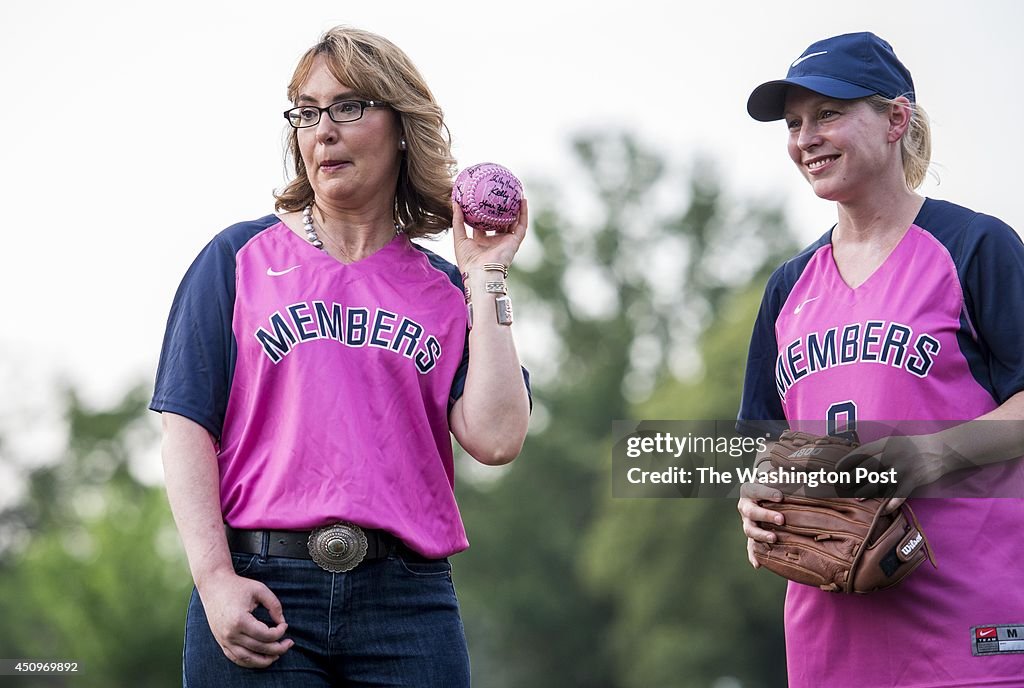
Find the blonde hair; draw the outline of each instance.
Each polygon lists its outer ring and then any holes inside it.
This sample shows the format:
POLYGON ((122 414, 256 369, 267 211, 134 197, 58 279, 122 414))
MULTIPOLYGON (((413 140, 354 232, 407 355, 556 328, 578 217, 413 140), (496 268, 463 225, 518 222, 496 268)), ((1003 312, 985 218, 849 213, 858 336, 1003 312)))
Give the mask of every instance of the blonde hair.
POLYGON ((886 112, 894 105, 900 104, 909 107, 911 111, 910 122, 900 141, 904 175, 910 189, 916 189, 923 183, 931 161, 931 134, 929 117, 923 108, 914 102, 907 103, 898 103, 896 99, 876 94, 867 98, 867 103, 877 112, 881 114, 886 112))
MULTIPOLYGON (((402 157, 395 196, 394 219, 410 237, 417 237, 440 233, 452 225, 451 194, 455 161, 451 153, 451 139, 440 108, 419 72, 405 53, 387 39, 370 32, 339 25, 328 31, 300 59, 287 89, 288 99, 294 103, 318 56, 325 56, 330 73, 340 82, 351 87, 364 98, 385 101, 399 117, 401 129, 407 147, 402 157)), ((287 154, 296 169, 296 177, 275 195, 277 210, 298 211, 313 202, 314 196, 298 145, 297 130, 292 129, 288 136, 287 154)))

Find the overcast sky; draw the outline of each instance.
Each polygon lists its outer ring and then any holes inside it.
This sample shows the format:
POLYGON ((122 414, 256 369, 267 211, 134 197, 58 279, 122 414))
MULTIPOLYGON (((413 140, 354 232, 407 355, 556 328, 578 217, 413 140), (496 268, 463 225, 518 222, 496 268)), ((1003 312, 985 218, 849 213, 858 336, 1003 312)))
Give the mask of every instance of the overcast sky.
POLYGON ((329 27, 343 22, 387 35, 414 58, 445 111, 461 166, 490 159, 508 165, 527 181, 545 178, 573 184, 567 138, 579 130, 628 130, 681 165, 698 152, 714 158, 731 194, 775 196, 786 201, 804 239, 818 236, 834 218, 834 208, 813 198, 786 155, 784 125, 755 123, 744 113, 748 92, 760 82, 780 77, 809 43, 832 34, 870 29, 890 41, 915 78, 919 100, 934 118, 934 154, 942 184, 929 180, 923 191, 999 216, 1018 229, 1024 228, 1019 162, 1024 156, 1021 130, 1024 3, 943 1, 786 4, 738 1, 597 3, 525 0, 515 3, 457 2, 192 2, 5 2, 0 9, 3 155, 0 177, 7 220, 0 277, 4 323, 0 330, 0 378, 8 389, 0 413, 27 404, 57 375, 81 386, 88 398, 106 402, 140 379, 152 379, 170 299, 189 262, 213 234, 229 224, 272 212, 271 190, 284 182, 282 158, 286 85, 299 55, 329 27), (211 123, 210 111, 232 114, 211 123))

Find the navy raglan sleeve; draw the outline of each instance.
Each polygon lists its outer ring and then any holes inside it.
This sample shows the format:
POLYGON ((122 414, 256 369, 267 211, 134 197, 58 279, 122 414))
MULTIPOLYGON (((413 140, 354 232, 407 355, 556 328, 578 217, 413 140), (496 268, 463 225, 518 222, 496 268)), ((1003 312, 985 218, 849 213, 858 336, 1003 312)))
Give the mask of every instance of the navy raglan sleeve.
POLYGON ((779 353, 775 331, 775 323, 785 299, 781 284, 781 268, 768 282, 754 327, 748 352, 741 405, 736 426, 737 431, 741 434, 751 436, 769 434, 775 437, 788 427, 781 401, 775 382, 775 364, 779 353))
POLYGON ((154 394, 150 407, 153 411, 170 412, 184 416, 203 426, 218 439, 222 430, 236 351, 232 327, 232 317, 235 294, 235 249, 223 235, 219 235, 205 247, 187 271, 175 295, 168 319, 157 373, 154 394))
POLYGON ((963 264, 958 266, 962 281, 968 314, 987 359, 988 381, 982 381, 1000 404, 1024 389, 1024 243, 1012 228, 994 217, 978 214, 971 222, 965 235, 966 244, 962 253, 963 264))

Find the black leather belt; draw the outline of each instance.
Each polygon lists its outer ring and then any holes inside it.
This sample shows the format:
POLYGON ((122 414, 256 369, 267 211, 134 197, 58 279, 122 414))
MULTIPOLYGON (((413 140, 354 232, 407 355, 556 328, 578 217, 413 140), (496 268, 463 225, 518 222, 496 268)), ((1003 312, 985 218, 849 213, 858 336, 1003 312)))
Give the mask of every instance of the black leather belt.
POLYGON ((337 523, 310 531, 249 530, 236 529, 225 524, 228 547, 232 552, 259 554, 263 552, 264 539, 267 539, 266 555, 312 560, 325 570, 333 572, 343 572, 353 569, 363 561, 386 558, 393 552, 399 552, 403 557, 421 560, 425 558, 410 550, 394 536, 384 531, 365 529, 350 523, 337 523))

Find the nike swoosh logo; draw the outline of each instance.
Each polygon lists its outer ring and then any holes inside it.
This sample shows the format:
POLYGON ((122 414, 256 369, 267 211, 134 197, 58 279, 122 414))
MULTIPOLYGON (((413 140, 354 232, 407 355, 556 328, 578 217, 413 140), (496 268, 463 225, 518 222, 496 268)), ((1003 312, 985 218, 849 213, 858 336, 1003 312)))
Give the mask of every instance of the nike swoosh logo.
POLYGON ((820 52, 812 53, 801 57, 792 63, 791 68, 794 68, 804 61, 813 57, 823 55, 828 53, 828 51, 822 51, 820 52))
POLYGON ((799 314, 805 305, 820 298, 820 296, 816 296, 805 300, 794 309, 793 313, 795 315, 799 314))
POLYGON ((988 629, 986 630, 979 630, 979 636, 983 636, 981 637, 993 635, 995 633, 995 629, 988 629))
POLYGON ((273 277, 284 275, 289 273, 301 267, 301 265, 296 265, 289 268, 280 271, 276 271, 269 267, 268 266, 266 274, 273 277))

